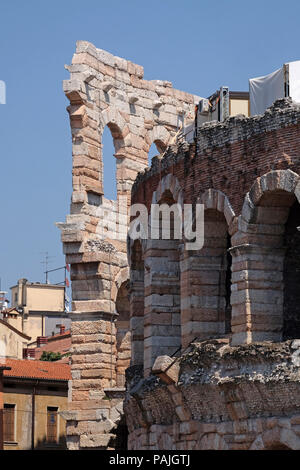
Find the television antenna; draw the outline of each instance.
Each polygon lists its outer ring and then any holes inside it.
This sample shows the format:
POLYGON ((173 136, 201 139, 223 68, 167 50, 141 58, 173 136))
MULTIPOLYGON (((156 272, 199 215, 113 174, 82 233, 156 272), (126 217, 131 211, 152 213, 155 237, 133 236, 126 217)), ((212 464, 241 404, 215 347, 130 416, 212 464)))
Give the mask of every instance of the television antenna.
POLYGON ((56 256, 49 256, 48 251, 45 252, 41 252, 42 255, 44 255, 44 260, 40 263, 43 264, 45 268, 45 283, 47 284, 49 283, 48 276, 48 272, 49 272, 48 268, 50 263, 52 263, 52 259, 56 258, 54 257, 56 256))

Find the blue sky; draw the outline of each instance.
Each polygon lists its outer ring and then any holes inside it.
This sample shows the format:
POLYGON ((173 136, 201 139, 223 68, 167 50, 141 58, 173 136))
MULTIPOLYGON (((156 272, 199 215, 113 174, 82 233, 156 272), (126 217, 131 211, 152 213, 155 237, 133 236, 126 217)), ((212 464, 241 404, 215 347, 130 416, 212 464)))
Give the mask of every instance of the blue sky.
MULTIPOLYGON (((0 79, 5 81, 7 89, 7 104, 0 106, 0 149, 1 171, 0 198, 1 203, 0 274, 3 289, 8 290, 21 276, 33 281, 44 281, 43 252, 48 252, 51 257, 51 268, 62 266, 64 262, 59 230, 54 225, 55 221, 64 221, 68 212, 71 193, 71 142, 68 115, 65 109, 68 103, 62 91, 62 80, 69 77, 63 65, 70 63, 77 39, 86 40, 105 50, 144 66, 146 79, 160 79, 172 81, 174 87, 206 97, 224 84, 232 90, 248 90, 248 78, 267 74, 282 66, 284 62, 300 59, 299 23, 300 1, 255 0, 248 2, 241 0, 214 1, 190 0, 113 1, 91 0, 85 2, 76 0, 28 1, 5 0, 0 3, 0 79)), ((115 165, 110 137, 107 133, 104 142, 105 161, 105 187, 107 195, 111 194, 111 176, 115 165)), ((62 275, 49 277, 52 282, 61 282, 62 275)))

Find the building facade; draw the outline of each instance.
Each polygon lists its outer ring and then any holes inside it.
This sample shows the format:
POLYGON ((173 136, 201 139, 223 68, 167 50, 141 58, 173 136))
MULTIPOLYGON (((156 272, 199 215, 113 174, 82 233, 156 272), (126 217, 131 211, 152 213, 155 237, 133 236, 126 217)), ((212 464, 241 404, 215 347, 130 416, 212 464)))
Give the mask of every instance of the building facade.
POLYGON ((70 378, 70 365, 52 362, 6 359, 4 365, 9 370, 4 370, 2 380, 3 385, 1 410, 3 427, 3 450, 29 450, 40 449, 57 450, 66 448, 66 425, 61 413, 67 408, 68 398, 68 382, 70 378))
POLYGON ((5 320, 10 324, 27 335, 31 337, 33 341, 40 336, 42 337, 49 336, 53 333, 58 333, 60 324, 63 323, 68 327, 70 326, 70 321, 65 310, 65 287, 61 285, 38 283, 30 282, 26 279, 19 279, 17 285, 11 287, 11 309, 3 313, 5 320))
POLYGON ((31 338, 15 328, 11 324, 4 320, 0 320, 0 357, 3 357, 15 359, 23 359, 23 350, 27 348, 29 341, 30 343, 31 338))

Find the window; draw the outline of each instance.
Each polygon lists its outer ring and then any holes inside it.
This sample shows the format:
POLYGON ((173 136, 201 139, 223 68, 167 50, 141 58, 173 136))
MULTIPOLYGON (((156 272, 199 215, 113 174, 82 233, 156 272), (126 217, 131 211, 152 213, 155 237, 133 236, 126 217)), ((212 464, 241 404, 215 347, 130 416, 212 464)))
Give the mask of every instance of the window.
POLYGON ((47 407, 47 442, 50 443, 56 443, 57 441, 57 426, 58 408, 56 407, 47 407))
POLYGON ((114 140, 110 129, 107 125, 104 129, 102 136, 102 144, 103 148, 102 152, 103 176, 103 189, 104 195, 107 199, 112 200, 117 200, 117 186, 116 163, 116 158, 113 156, 116 152, 114 144, 114 140))
POLYGON ((152 159, 155 156, 164 152, 166 148, 166 146, 162 141, 158 140, 155 140, 157 141, 153 142, 149 150, 148 155, 148 166, 151 167, 152 159))
POLYGON ((4 404, 3 417, 3 434, 4 442, 14 442, 15 440, 15 405, 13 404, 4 404))

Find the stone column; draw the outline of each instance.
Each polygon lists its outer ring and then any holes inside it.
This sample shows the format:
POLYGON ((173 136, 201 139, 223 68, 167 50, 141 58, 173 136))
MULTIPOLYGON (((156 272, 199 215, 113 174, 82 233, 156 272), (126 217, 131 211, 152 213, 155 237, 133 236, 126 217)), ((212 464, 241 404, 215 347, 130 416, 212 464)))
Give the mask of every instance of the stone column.
POLYGON ((145 311, 144 334, 144 372, 145 376, 149 375, 152 366, 157 356, 164 355, 173 355, 180 346, 181 342, 180 311, 180 283, 179 260, 179 245, 178 241, 166 240, 149 240, 146 248, 144 257, 145 261, 145 311))
POLYGON ((182 257, 180 264, 181 268, 181 312, 182 334, 182 344, 184 348, 196 337, 201 340, 225 334, 226 283, 227 265, 227 231, 228 229, 225 217, 220 211, 210 208, 205 210, 204 221, 204 247, 197 251, 184 251, 182 257))
POLYGON ((144 356, 144 277, 144 273, 134 272, 131 271, 131 286, 130 309, 130 319, 131 341, 131 365, 136 365, 143 364, 144 356))
POLYGON ((282 335, 283 313, 283 285, 282 280, 283 272, 284 248, 279 248, 249 244, 241 244, 230 249, 232 256, 232 293, 231 297, 232 311, 232 345, 262 341, 280 341, 282 335))
POLYGON ((183 349, 187 347, 189 343, 195 339, 204 340, 212 337, 219 336, 225 333, 225 287, 226 265, 224 262, 224 254, 222 249, 221 257, 207 252, 210 251, 204 248, 199 253, 191 252, 184 252, 183 257, 180 263, 181 267, 181 314, 182 336, 182 345, 183 349))
POLYGON ((143 365, 144 359, 144 263, 142 249, 142 244, 139 240, 135 240, 131 246, 131 240, 129 240, 130 274, 130 320, 131 342, 131 365, 143 365))

